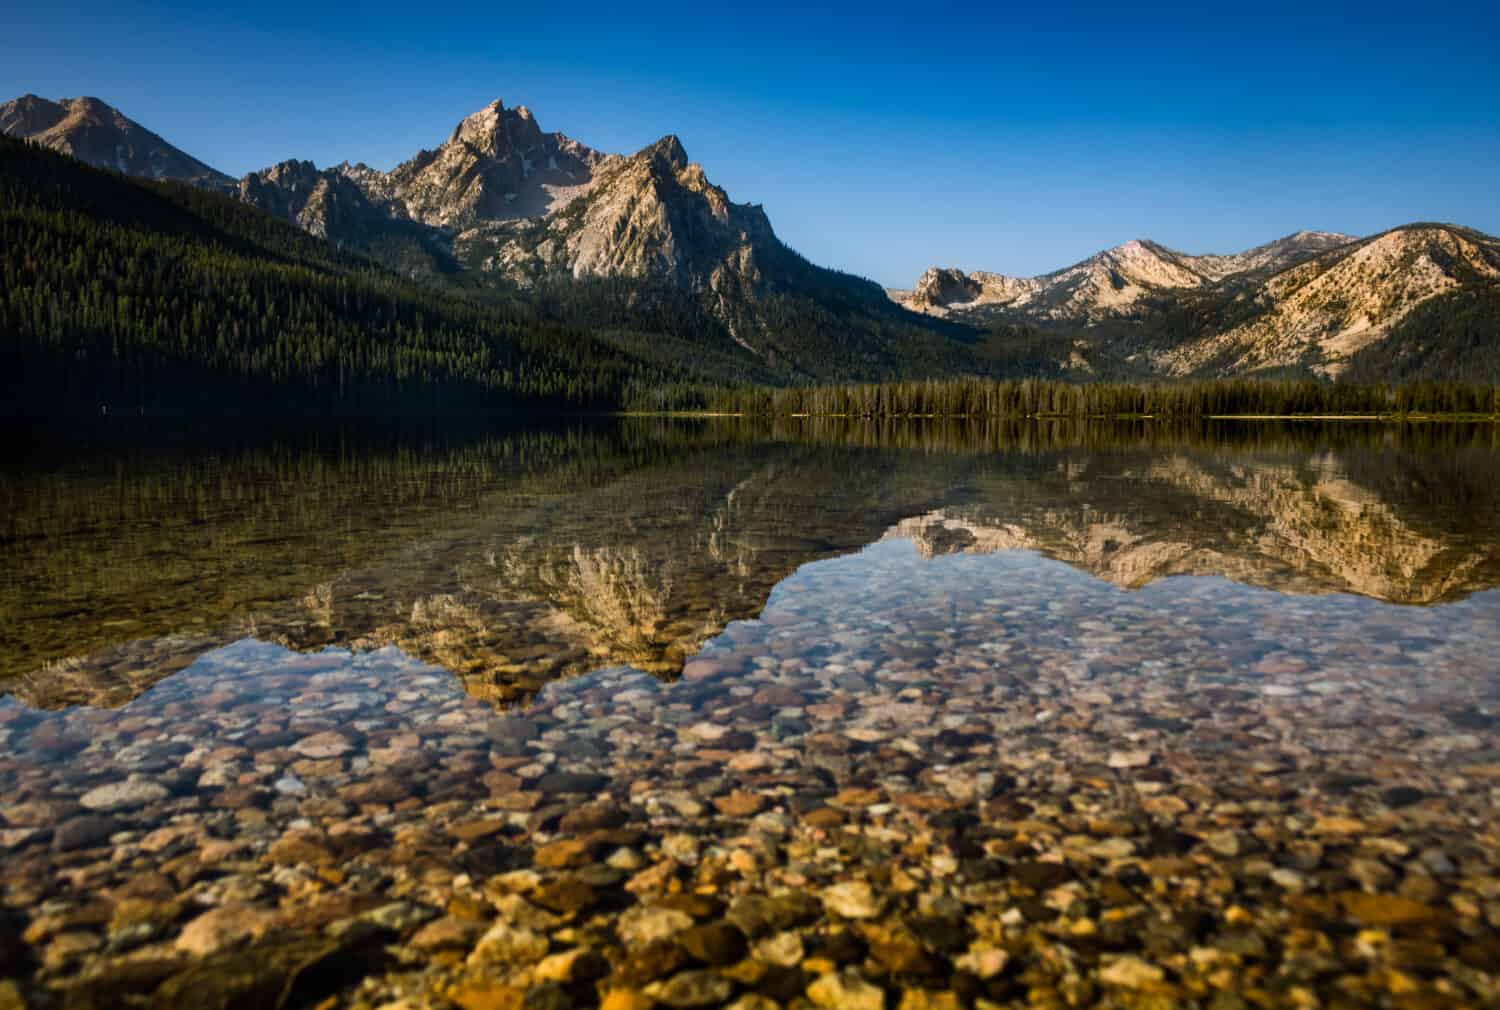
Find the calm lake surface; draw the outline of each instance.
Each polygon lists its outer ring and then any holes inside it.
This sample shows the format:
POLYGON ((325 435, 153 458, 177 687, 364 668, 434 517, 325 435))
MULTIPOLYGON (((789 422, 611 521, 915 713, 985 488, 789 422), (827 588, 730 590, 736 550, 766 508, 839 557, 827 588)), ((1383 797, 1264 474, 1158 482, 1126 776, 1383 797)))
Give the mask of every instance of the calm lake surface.
POLYGON ((28 433, 8 450, 0 479, 0 1007, 691 1008, 1154 1007, 1500 1007, 1500 435, 1495 426, 1229 425, 1203 428, 628 420, 517 428, 176 429, 148 424, 28 433))

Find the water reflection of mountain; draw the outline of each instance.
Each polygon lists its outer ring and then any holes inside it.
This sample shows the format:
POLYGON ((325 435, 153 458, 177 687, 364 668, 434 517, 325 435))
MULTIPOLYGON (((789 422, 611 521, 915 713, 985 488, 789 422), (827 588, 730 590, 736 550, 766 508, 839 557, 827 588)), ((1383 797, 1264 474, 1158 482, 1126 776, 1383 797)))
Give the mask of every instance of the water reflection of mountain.
POLYGON ((1500 583, 1500 495, 1487 475, 1495 460, 1487 454, 1465 461, 1400 454, 1318 454, 1248 459, 1228 455, 1182 453, 1158 456, 1108 455, 1069 463, 1019 479, 991 478, 977 502, 939 509, 898 523, 886 536, 910 537, 926 555, 1030 548, 1125 588, 1136 588, 1173 575, 1218 575, 1249 585, 1296 593, 1352 593, 1399 604, 1432 604, 1456 599, 1500 583))
MULTIPOLYGON (((98 601, 41 623, 36 641, 5 643, 12 693, 31 706, 120 705, 208 649, 249 635, 305 650, 331 646, 368 649, 391 645, 454 672, 470 693, 501 705, 522 701, 550 680, 624 663, 667 677, 730 621, 757 616, 774 586, 803 563, 851 551, 885 536, 910 536, 926 554, 1030 548, 1129 588, 1172 574, 1222 575, 1243 583, 1299 593, 1353 592, 1396 603, 1436 604, 1500 583, 1500 497, 1495 454, 1483 446, 1450 445, 1409 450, 1386 436, 1327 448, 1326 441, 1272 443, 1121 441, 1069 448, 1049 436, 1003 452, 951 451, 930 443, 907 449, 866 448, 850 437, 765 440, 695 427, 690 436, 652 431, 482 446, 387 457, 378 467, 358 452, 315 481, 323 501, 342 493, 343 507, 323 510, 294 503, 303 462, 283 462, 282 499, 254 514, 259 537, 244 536, 245 512, 225 511, 220 530, 238 530, 232 567, 258 580, 253 597, 180 591, 151 606, 148 634, 123 634, 87 615, 130 613, 130 604, 84 556, 70 561, 98 601), (265 510, 292 515, 298 543, 335 540, 341 547, 292 564, 265 510), (352 484, 373 478, 405 489, 371 510, 352 484), (70 629, 83 648, 59 656, 54 649, 70 629)), ((173 584, 186 587, 213 570, 213 551, 173 560, 173 584)), ((181 487, 152 492, 170 510, 185 497, 181 487)), ((23 566, 16 583, 46 586, 47 577, 23 566)), ((149 516, 148 493, 129 507, 135 523, 149 516)), ((23 608, 6 635, 25 634, 23 608)))
MULTIPOLYGON (((180 593, 156 609, 177 619, 176 629, 55 658, 19 671, 10 692, 31 705, 121 704, 209 648, 250 636, 304 650, 332 646, 368 649, 391 645, 455 672, 473 694, 501 704, 524 698, 550 680, 609 665, 629 664, 666 676, 730 621, 757 615, 774 585, 804 562, 845 552, 873 541, 891 524, 930 505, 951 466, 910 473, 896 456, 802 446, 728 444, 633 463, 613 473, 555 484, 539 477, 469 500, 466 508, 439 510, 415 534, 353 564, 337 565, 281 599, 253 599, 231 615, 222 615, 219 600, 180 593), (852 472, 860 475, 858 490, 832 494, 852 472)), ((341 538, 340 516, 329 523, 341 538)))

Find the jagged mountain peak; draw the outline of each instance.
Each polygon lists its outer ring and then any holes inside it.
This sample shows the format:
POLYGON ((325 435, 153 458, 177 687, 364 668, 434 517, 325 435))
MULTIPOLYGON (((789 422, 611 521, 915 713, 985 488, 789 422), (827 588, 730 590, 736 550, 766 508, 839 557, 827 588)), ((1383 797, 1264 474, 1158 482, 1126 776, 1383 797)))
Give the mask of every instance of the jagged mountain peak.
POLYGON ((498 97, 481 109, 465 117, 455 128, 448 142, 465 144, 489 157, 504 159, 527 151, 544 143, 544 138, 539 125, 529 109, 523 105, 507 109, 498 97))
POLYGON ((99 121, 125 119, 120 112, 96 97, 90 96, 52 100, 28 93, 0 107, 16 117, 27 116, 35 129, 46 129, 55 126, 71 116, 77 119, 92 118, 99 121))
POLYGON ((343 169, 343 173, 358 184, 372 204, 385 207, 390 214, 435 227, 460 231, 491 222, 542 216, 557 211, 593 184, 594 170, 607 156, 562 134, 543 132, 533 113, 524 105, 508 107, 498 98, 459 121, 445 142, 435 149, 422 151, 387 174, 361 165, 343 169))
POLYGON ((1215 282, 1235 277, 1242 280, 1261 280, 1296 264, 1357 240, 1356 236, 1326 231, 1302 230, 1235 254, 1224 255, 1210 254, 1191 257, 1194 268, 1215 282))
POLYGON ((678 136, 674 134, 668 134, 640 151, 635 157, 655 160, 659 159, 676 171, 683 171, 690 164, 688 156, 678 136))
POLYGON ((458 237, 464 261, 481 261, 485 267, 531 280, 550 276, 664 278, 690 292, 758 289, 763 281, 762 262, 783 252, 762 209, 756 206, 733 203, 722 189, 711 183, 701 166, 690 161, 678 136, 668 134, 629 157, 611 157, 597 166, 592 184, 567 214, 546 218, 540 231, 517 233, 479 228, 458 237))
POLYGON ((1191 266, 1191 259, 1149 239, 1135 238, 1101 251, 1064 269, 1033 277, 1017 277, 981 271, 969 273, 953 268, 928 269, 904 301, 910 308, 941 316, 956 312, 1026 312, 1050 320, 1088 321, 1126 309, 1154 290, 1196 287, 1207 283, 1207 278, 1191 266))
POLYGON ((1134 259, 1150 256, 1158 256, 1171 253, 1165 247, 1149 239, 1135 238, 1126 241, 1104 251, 1097 255, 1122 259, 1134 259))
POLYGON ((0 106, 0 131, 8 135, 35 139, 36 134, 54 127, 68 115, 68 108, 63 104, 28 93, 0 106))

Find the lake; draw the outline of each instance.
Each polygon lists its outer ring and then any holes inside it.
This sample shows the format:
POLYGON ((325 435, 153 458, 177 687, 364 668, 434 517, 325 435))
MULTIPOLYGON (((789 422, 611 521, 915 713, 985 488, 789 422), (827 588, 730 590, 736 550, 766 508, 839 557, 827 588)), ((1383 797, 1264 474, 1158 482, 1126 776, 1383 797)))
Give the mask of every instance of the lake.
POLYGON ((5 451, 0 529, 0 1007, 689 1008, 1203 1007, 1450 1008, 1500 1005, 1500 435, 1494 425, 1096 424, 625 419, 524 426, 175 426, 149 421, 27 432, 5 451))

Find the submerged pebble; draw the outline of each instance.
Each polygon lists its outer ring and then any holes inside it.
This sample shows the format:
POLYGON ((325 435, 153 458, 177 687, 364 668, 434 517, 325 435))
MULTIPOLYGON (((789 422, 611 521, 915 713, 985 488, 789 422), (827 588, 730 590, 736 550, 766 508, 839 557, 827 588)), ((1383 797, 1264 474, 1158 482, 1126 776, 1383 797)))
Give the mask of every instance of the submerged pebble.
POLYGON ((547 572, 555 595, 592 585, 572 612, 523 601, 535 639, 495 638, 492 629, 522 613, 486 599, 503 559, 466 569, 466 586, 401 602, 394 587, 358 594, 414 639, 372 634, 356 648, 305 651, 251 637, 209 651, 123 708, 43 711, 1 701, 0 955, 22 967, 0 997, 30 1007, 156 1006, 271 1005, 397 1010, 557 1007, 908 1010, 1022 1006, 1447 1008, 1500 1004, 1500 595, 1490 591, 1434 608, 1396 607, 1358 596, 1284 594, 1220 579, 1174 578, 1131 589, 1012 544, 1006 524, 925 514, 860 552, 807 565, 779 583, 758 619, 726 622, 713 610, 755 555, 799 536, 795 518, 768 520, 737 540, 730 508, 720 537, 694 542, 719 581, 671 586, 675 610, 646 595, 648 564, 574 545, 547 572), (642 658, 638 666, 569 654, 572 676, 557 677, 557 629, 617 619, 611 647, 642 658), (681 680, 652 667, 660 640, 693 641, 681 680))

